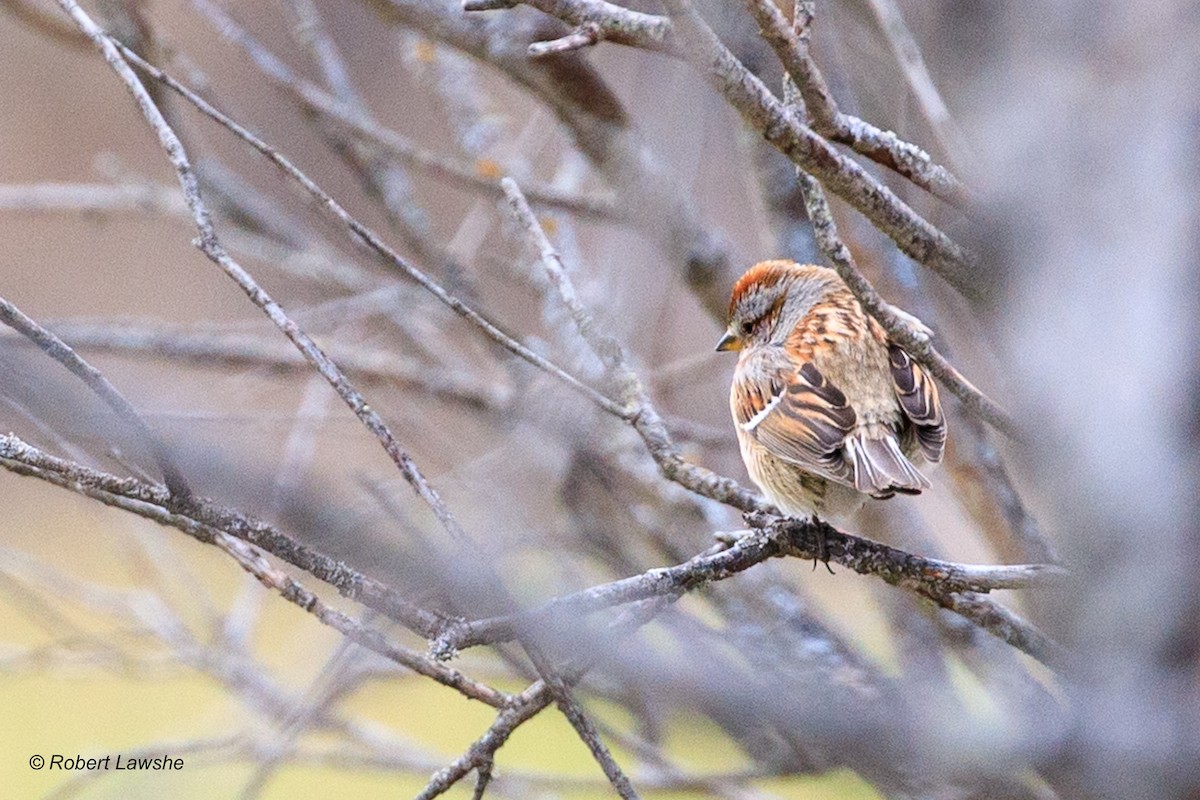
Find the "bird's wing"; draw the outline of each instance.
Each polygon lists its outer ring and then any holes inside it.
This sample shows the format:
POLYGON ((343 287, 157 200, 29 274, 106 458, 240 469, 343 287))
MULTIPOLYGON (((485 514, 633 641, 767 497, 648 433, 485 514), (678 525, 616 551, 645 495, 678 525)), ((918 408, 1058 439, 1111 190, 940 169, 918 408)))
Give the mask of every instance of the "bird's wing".
POLYGON ((842 391, 832 384, 811 362, 783 364, 768 357, 758 364, 746 363, 735 386, 735 418, 744 433, 755 439, 773 455, 804 470, 878 498, 892 497, 896 492, 915 494, 928 487, 929 483, 903 453, 894 430, 869 430, 858 424, 857 415, 842 391))
POLYGON ((779 353, 765 353, 758 358, 753 357, 741 366, 734 384, 734 417, 743 432, 756 440, 778 458, 793 463, 805 470, 849 486, 855 485, 851 467, 845 458, 844 445, 858 418, 842 392, 834 386, 810 363, 797 364, 779 353))
POLYGON ((923 455, 931 463, 940 462, 943 456, 946 439, 946 425, 940 402, 937 386, 931 376, 897 345, 891 344, 889 350, 890 365, 894 387, 904 413, 913 425, 923 455))

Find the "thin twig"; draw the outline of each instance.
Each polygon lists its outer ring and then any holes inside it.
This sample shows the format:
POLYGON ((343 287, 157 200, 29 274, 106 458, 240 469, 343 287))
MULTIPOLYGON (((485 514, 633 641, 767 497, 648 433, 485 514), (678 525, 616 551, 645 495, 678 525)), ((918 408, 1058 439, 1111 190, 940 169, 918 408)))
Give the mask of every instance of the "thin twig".
MULTIPOLYGON (((484 734, 471 745, 465 753, 445 768, 436 773, 416 800, 430 800, 441 795, 473 770, 490 770, 494 762, 494 755, 518 727, 535 716, 554 702, 553 695, 545 680, 540 679, 513 698, 513 702, 500 712, 484 734)), ((614 642, 631 634, 654 618, 672 602, 673 598, 657 597, 632 606, 623 617, 613 622, 610 629, 614 642)), ((578 682, 588 671, 596 666, 592 661, 570 665, 559 671, 565 684, 569 686, 578 682)))
POLYGON ((79 378, 134 431, 154 456, 174 503, 185 504, 191 496, 191 490, 167 448, 151 430, 133 406, 107 378, 79 355, 57 336, 40 325, 7 300, 0 296, 0 320, 33 342, 36 346, 79 378))
MULTIPOLYGON (((572 284, 566 277, 560 258, 550 243, 515 181, 506 177, 501 184, 517 219, 533 238, 550 281, 557 288, 583 337, 609 368, 621 369, 625 361, 618 344, 596 329, 586 311, 575 295, 572 284)), ((595 725, 574 696, 568 684, 556 670, 535 641, 522 637, 521 642, 559 709, 569 721, 601 767, 618 794, 626 800, 636 800, 638 794, 601 739, 595 725)), ((486 785, 491 766, 489 760, 478 767, 479 785, 486 785)))
POLYGON ((549 690, 543 681, 538 682, 516 696, 513 704, 502 710, 481 737, 471 744, 467 751, 447 766, 433 775, 416 800, 431 800, 442 795, 473 770, 479 770, 482 775, 491 772, 495 754, 519 726, 535 716, 553 702, 549 690))
POLYGON ((555 703, 600 765, 611 784, 623 800, 638 800, 639 796, 628 777, 616 762, 607 746, 603 742, 595 724, 575 697, 568 683, 553 666, 539 647, 524 640, 523 646, 548 689, 555 703))
POLYGON ((910 86, 927 121, 940 142, 950 161, 961 167, 969 160, 969 146, 941 97, 926 66, 920 49, 904 21, 899 8, 893 0, 866 0, 910 86))
POLYGON ((958 614, 1012 646, 1060 672, 1068 672, 1071 666, 1071 656, 1056 642, 1048 637, 1023 617, 985 597, 973 592, 965 592, 929 597, 937 604, 958 614))
POLYGON ((568 52, 585 48, 596 44, 600 38, 600 27, 592 23, 585 23, 577 28, 567 35, 554 40, 542 42, 536 42, 529 45, 528 50, 530 57, 537 58, 568 52))
POLYGON ((58 212, 80 212, 90 214, 128 213, 146 214, 187 215, 187 208, 176 187, 156 184, 98 184, 45 182, 33 184, 0 184, 0 211, 31 213, 58 212))
MULTIPOLYGON (((526 232, 537 251, 548 281, 555 288, 579 333, 589 347, 608 369, 629 371, 621 347, 614 339, 602 332, 592 319, 589 311, 582 305, 566 272, 559 254, 551 243, 530 207, 525 195, 519 185, 511 178, 503 178, 500 183, 514 217, 526 232)), ((629 376, 621 375, 617 380, 627 380, 629 376)))
MULTIPOLYGON (((308 369, 308 364, 295 349, 276 339, 248 333, 196 330, 175 326, 159 326, 136 323, 102 324, 66 321, 56 326, 82 350, 186 360, 204 365, 263 368, 279 374, 308 369)), ((365 381, 389 381, 479 409, 496 409, 507 399, 507 391, 459 376, 444 367, 433 369, 381 348, 367 348, 353 343, 337 343, 330 348, 337 351, 339 362, 346 371, 365 381)), ((0 342, 9 337, 0 335, 0 342)))

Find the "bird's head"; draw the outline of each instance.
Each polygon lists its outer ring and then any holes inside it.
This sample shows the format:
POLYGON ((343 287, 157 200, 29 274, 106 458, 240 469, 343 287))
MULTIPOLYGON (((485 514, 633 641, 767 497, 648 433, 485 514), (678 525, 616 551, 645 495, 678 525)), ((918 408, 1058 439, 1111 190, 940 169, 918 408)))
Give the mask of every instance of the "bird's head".
POLYGON ((782 344, 796 323, 824 293, 831 282, 837 280, 836 273, 826 268, 783 260, 759 262, 741 276, 734 286, 729 307, 729 323, 726 331, 716 347, 718 351, 738 351, 753 345, 782 344))

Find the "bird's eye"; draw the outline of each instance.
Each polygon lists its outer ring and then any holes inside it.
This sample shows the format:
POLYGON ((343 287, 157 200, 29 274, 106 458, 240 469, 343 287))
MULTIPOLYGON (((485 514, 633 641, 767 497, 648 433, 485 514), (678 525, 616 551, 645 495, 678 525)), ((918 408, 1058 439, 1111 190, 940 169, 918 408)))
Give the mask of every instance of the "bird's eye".
POLYGON ((752 322, 744 322, 741 326, 740 330, 742 334, 747 336, 751 334, 754 326, 752 322))

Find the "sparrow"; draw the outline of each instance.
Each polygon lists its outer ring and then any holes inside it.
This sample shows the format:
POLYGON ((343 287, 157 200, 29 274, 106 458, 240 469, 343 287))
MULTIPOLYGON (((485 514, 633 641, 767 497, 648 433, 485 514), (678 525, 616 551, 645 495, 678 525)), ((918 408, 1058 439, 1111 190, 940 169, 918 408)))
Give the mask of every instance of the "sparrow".
POLYGON ((774 505, 791 517, 841 519, 859 509, 868 498, 889 498, 898 493, 917 494, 930 486, 913 459, 936 463, 943 458, 947 427, 934 381, 864 310, 834 269, 777 259, 754 265, 736 282, 730 299, 728 328, 715 349, 740 352, 730 391, 730 406, 743 459, 753 481, 774 505))

